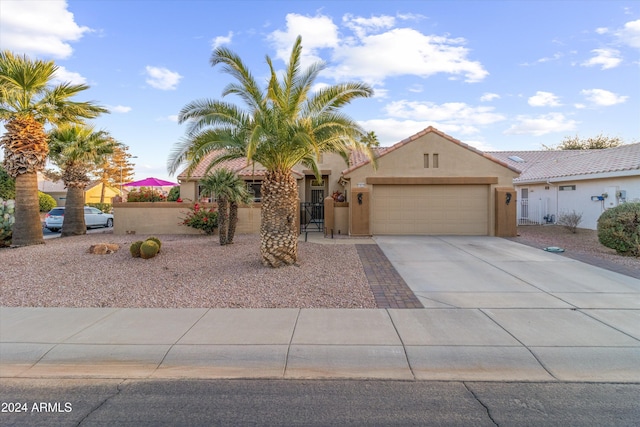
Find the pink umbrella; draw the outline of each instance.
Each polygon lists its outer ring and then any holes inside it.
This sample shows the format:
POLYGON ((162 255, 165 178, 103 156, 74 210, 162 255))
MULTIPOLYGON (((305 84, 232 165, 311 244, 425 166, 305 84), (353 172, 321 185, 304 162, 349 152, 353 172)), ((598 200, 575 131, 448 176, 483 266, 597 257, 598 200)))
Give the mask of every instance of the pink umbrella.
POLYGON ((175 186, 179 184, 151 177, 142 180, 130 182, 122 185, 126 186, 139 187, 154 187, 175 186))

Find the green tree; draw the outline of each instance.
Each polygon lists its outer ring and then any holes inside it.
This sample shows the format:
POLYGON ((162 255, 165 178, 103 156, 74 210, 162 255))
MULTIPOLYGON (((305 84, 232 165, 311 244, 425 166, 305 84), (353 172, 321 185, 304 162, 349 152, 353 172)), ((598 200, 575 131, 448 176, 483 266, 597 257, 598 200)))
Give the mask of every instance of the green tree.
POLYGON ((15 199, 15 179, 8 175, 5 169, 0 165, 0 198, 6 199, 15 199))
POLYGON ((203 191, 203 195, 215 198, 218 204, 218 228, 220 244, 222 246, 233 243, 237 223, 238 207, 238 203, 248 203, 252 200, 243 180, 237 176, 234 172, 228 169, 221 168, 205 176, 200 182, 203 191))
POLYGON ((603 149, 617 147, 624 144, 624 141, 618 137, 611 137, 600 134, 597 136, 583 139, 576 135, 572 137, 566 136, 558 146, 550 146, 542 145, 547 150, 580 150, 603 149))
POLYGON ((8 174, 15 179, 16 197, 15 223, 13 227, 13 246, 22 246, 44 243, 39 213, 37 178, 37 172, 43 169, 49 151, 45 124, 59 125, 68 122, 80 122, 84 119, 96 117, 107 110, 90 102, 75 102, 70 99, 89 87, 83 84, 72 84, 68 82, 54 85, 54 75, 58 68, 53 61, 32 60, 26 56, 20 56, 4 50, 0 55, 0 121, 5 123, 6 132, 0 140, 0 144, 4 149, 4 166, 8 174))
POLYGON ((372 148, 376 148, 380 146, 380 143, 378 138, 374 131, 369 131, 371 132, 367 132, 361 139, 361 142, 368 147, 372 148))
POLYGON ((94 131, 93 127, 76 124, 67 124, 54 129, 49 134, 49 140, 50 156, 53 163, 61 169, 61 177, 67 189, 67 196, 65 206, 65 211, 61 237, 65 236, 86 234, 86 226, 84 216, 84 192, 86 187, 90 182, 89 174, 97 168, 104 160, 108 156, 112 154, 117 142, 104 131, 94 131))
POLYGON ((266 88, 261 89, 241 58, 223 46, 214 51, 211 60, 213 67, 221 63, 224 72, 236 79, 224 89, 223 96, 236 95, 246 104, 245 110, 232 103, 208 99, 191 102, 180 111, 179 123, 189 123, 186 137, 178 143, 169 157, 168 166, 170 173, 175 173, 183 163, 187 163, 187 174, 191 173, 207 154, 216 150, 225 150, 209 164, 209 167, 229 159, 246 157, 248 162, 257 161, 267 169, 262 187, 261 234, 261 260, 264 265, 274 267, 293 264, 297 261, 298 224, 299 220, 297 216, 298 190, 291 168, 301 163, 313 170, 317 178, 321 179, 316 159, 324 152, 337 152, 346 157, 349 150, 354 148, 364 151, 373 159, 372 151, 360 142, 364 132, 355 121, 339 110, 356 98, 372 96, 373 90, 365 83, 345 83, 327 86, 313 92, 313 85, 320 72, 325 68, 324 63, 316 63, 303 70, 300 65, 302 46, 301 38, 297 37, 283 75, 278 76, 270 57, 265 57, 271 73, 266 88))

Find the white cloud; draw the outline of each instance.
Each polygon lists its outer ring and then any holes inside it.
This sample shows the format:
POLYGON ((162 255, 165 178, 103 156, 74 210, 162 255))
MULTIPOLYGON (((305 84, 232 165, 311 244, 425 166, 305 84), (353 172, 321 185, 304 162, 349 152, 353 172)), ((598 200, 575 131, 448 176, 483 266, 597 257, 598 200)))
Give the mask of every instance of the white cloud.
POLYGON ((345 14, 344 25, 353 31, 354 36, 348 37, 340 36, 338 27, 329 16, 319 15, 312 17, 289 13, 286 18, 286 29, 274 31, 269 37, 277 51, 277 57, 286 61, 289 57, 291 46, 297 35, 301 35, 303 43, 303 66, 320 59, 319 49, 331 49, 331 61, 335 64, 327 69, 325 73, 337 80, 363 80, 373 85, 382 85, 387 77, 407 75, 419 76, 425 78, 439 73, 451 75, 456 79, 462 77, 468 82, 477 82, 482 80, 489 74, 479 61, 468 60, 469 49, 464 46, 466 42, 463 38, 453 38, 446 36, 427 35, 410 28, 392 28, 400 17, 381 16, 369 18, 363 18, 345 14))
POLYGON ((55 73, 54 72, 53 80, 60 83, 69 82, 73 84, 87 84, 87 80, 83 76, 76 72, 68 71, 64 66, 59 66, 55 73))
POLYGON ((408 88, 409 93, 410 92, 415 93, 421 93, 425 90, 424 89, 423 85, 419 84, 415 84, 408 88))
POLYGON ((386 15, 383 15, 369 18, 357 17, 350 14, 345 14, 342 19, 345 26, 350 29, 360 38, 365 36, 371 32, 378 32, 381 30, 385 30, 394 27, 396 22, 395 17, 386 15))
POLYGON ((286 31, 277 30, 271 33, 268 38, 273 44, 276 49, 276 57, 286 62, 288 61, 291 51, 292 46, 299 34, 302 38, 302 54, 301 61, 303 68, 321 60, 316 50, 324 48, 334 48, 338 46, 339 40, 338 28, 333 22, 331 18, 326 16, 320 15, 312 17, 291 13, 286 15, 286 31))
POLYGON ((67 2, 63 0, 50 0, 46 1, 2 1, 0 17, 0 39, 2 43, 2 48, 18 53, 22 53, 37 56, 49 56, 60 59, 69 57, 73 50, 69 42, 77 41, 87 32, 92 30, 85 26, 80 26, 75 22, 73 14, 67 10, 67 2))
POLYGON ((622 61, 619 50, 608 48, 604 48, 602 49, 595 49, 591 51, 595 56, 588 60, 582 63, 581 65, 589 67, 592 66, 600 66, 603 70, 617 67, 622 61))
POLYGON ((622 96, 612 92, 606 90, 600 89, 589 89, 587 90, 582 90, 580 93, 591 103, 597 106, 611 106, 622 103, 626 102, 629 96, 622 96))
POLYGON ((388 117, 425 122, 431 122, 438 128, 454 130, 458 133, 465 134, 471 134, 479 132, 478 126, 483 126, 492 124, 506 119, 504 116, 494 112, 494 107, 482 106, 476 107, 468 105, 464 103, 456 102, 437 104, 429 102, 424 102, 406 101, 402 100, 392 102, 385 107, 388 117))
POLYGON ((571 131, 576 129, 578 122, 574 120, 570 120, 560 113, 550 113, 535 117, 524 115, 520 115, 516 117, 516 123, 504 132, 504 134, 511 135, 529 135, 540 136, 552 133, 571 131))
POLYGON ((349 45, 345 44, 335 49, 333 58, 338 64, 329 70, 335 79, 362 79, 371 83, 380 83, 389 77, 407 75, 416 75, 424 78, 441 73, 457 77, 463 75, 467 82, 477 82, 482 80, 489 74, 479 62, 467 60, 469 50, 463 46, 466 40, 459 38, 450 38, 441 36, 425 35, 413 29, 407 28, 398 28, 379 34, 369 35, 349 45), (380 62, 381 57, 386 59, 380 62))
POLYGON ((382 146, 390 146, 431 126, 451 135, 471 135, 477 132, 475 128, 467 126, 463 124, 446 123, 430 120, 404 120, 393 118, 388 118, 384 119, 375 119, 358 122, 365 130, 375 132, 382 146))
POLYGON ((596 33, 601 35, 605 34, 609 32, 609 29, 605 27, 600 27, 595 30, 596 33))
POLYGON ((116 106, 107 106, 107 109, 114 113, 127 113, 131 111, 133 107, 118 105, 116 106))
POLYGON ((212 49, 214 50, 223 45, 232 43, 231 42, 233 37, 233 32, 231 31, 226 35, 228 36, 217 36, 212 42, 212 49))
POLYGON ((537 90, 536 94, 528 99, 528 103, 530 106, 539 107, 547 106, 550 107, 560 106, 561 105, 558 100, 558 97, 554 94, 550 92, 538 91, 537 90))
POLYGON ((624 27, 616 32, 616 36, 625 44, 632 47, 636 48, 640 48, 640 18, 638 20, 627 22, 624 27))
POLYGON ((480 99, 481 102, 488 102, 492 101, 496 99, 500 99, 501 98, 499 94, 493 93, 489 93, 487 92, 482 95, 480 99))
POLYGON ((179 82, 182 77, 179 73, 171 71, 166 68, 150 66, 146 66, 146 72, 148 77, 146 81, 149 85, 157 89, 164 90, 175 90, 179 82))

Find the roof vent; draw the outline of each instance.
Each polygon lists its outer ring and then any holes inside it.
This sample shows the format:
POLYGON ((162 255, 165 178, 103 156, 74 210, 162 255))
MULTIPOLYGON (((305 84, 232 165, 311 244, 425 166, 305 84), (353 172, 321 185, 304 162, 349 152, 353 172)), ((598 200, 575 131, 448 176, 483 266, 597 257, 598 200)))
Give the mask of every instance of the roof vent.
POLYGON ((508 159, 509 159, 516 162, 521 163, 527 162, 525 160, 518 156, 514 155, 511 156, 509 156, 508 159))

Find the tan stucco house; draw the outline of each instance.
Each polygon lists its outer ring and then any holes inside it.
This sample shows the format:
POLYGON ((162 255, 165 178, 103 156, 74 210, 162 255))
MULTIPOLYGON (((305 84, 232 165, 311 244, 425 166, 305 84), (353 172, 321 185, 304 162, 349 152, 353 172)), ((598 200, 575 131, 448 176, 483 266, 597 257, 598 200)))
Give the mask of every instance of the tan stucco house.
MULTIPOLYGON (((337 192, 343 193, 348 206, 348 235, 416 234, 495 235, 498 222, 506 220, 499 218, 497 191, 512 191, 512 181, 520 174, 518 169, 455 139, 434 128, 430 127, 392 146, 377 149, 377 167, 360 153, 352 153, 348 165, 339 154, 324 154, 319 161, 323 181, 318 181, 312 171, 298 165, 293 171, 298 183, 302 224, 318 214, 313 210, 326 198, 337 192)), ((234 171, 247 182, 248 187, 253 190, 256 202, 260 201, 260 187, 264 174, 264 167, 257 163, 248 165, 245 158, 222 163, 218 167, 225 167, 234 171)), ((182 199, 196 201, 202 199, 198 183, 205 173, 208 162, 206 158, 189 176, 184 172, 178 175, 182 199)), ((515 204, 512 229, 515 230, 515 204)), ((209 160, 219 154, 211 153, 209 160)), ((339 230, 345 235, 347 230, 339 230)))
MULTIPOLYGON (((53 197, 57 204, 57 206, 65 206, 67 193, 67 190, 63 181, 62 180, 52 181, 46 178, 43 174, 39 173, 38 176, 38 190, 48 194, 53 197)), ((102 191, 102 183, 99 181, 92 181, 85 189, 85 203, 100 203, 102 191)), ((111 203, 112 198, 119 195, 119 191, 111 186, 106 185, 104 189, 104 203, 111 203)))

